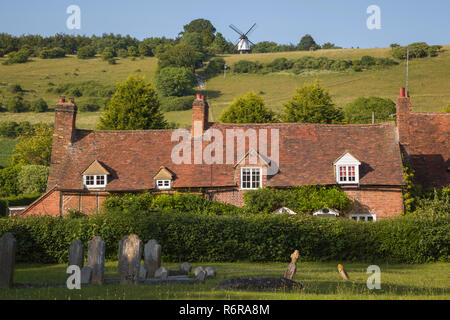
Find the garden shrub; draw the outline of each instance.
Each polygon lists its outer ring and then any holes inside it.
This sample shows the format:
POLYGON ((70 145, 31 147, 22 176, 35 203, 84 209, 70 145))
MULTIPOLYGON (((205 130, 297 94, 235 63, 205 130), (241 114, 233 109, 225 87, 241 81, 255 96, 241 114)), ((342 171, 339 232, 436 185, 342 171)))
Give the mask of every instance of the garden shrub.
POLYGON ((166 112, 171 111, 179 111, 190 110, 192 107, 195 97, 191 95, 187 96, 179 97, 172 96, 168 97, 162 97, 160 98, 161 102, 161 110, 166 112))
POLYGON ((0 234, 11 232, 17 240, 17 249, 16 258, 18 262, 63 263, 67 262, 68 246, 77 238, 86 245, 95 236, 101 236, 106 244, 106 258, 117 260, 118 243, 123 236, 136 233, 144 243, 151 239, 157 239, 162 245, 163 260, 167 262, 196 261, 216 262, 245 260, 262 262, 273 261, 287 262, 293 249, 299 249, 302 261, 353 261, 373 263, 422 263, 434 261, 449 261, 449 249, 450 221, 449 216, 437 219, 432 217, 410 216, 382 220, 374 223, 358 222, 347 219, 326 219, 300 215, 241 215, 221 216, 187 213, 143 211, 130 212, 118 211, 102 214, 97 214, 83 218, 73 217, 69 219, 49 216, 13 218, 0 218, 0 234))
POLYGON ((16 113, 25 112, 30 110, 30 104, 28 101, 24 100, 22 96, 18 95, 11 98, 7 101, 7 108, 9 112, 16 113))
POLYGON ((80 59, 87 59, 95 56, 96 52, 94 47, 90 46, 84 46, 79 49, 77 53, 77 58, 80 59))
POLYGON ((39 57, 43 59, 52 59, 65 57, 65 50, 57 47, 57 48, 48 49, 44 49, 40 52, 39 57))
MULTIPOLYGON (((8 197, 0 198, 0 217, 3 217, 8 215, 8 207, 13 206, 25 206, 30 204, 38 198, 41 194, 39 193, 34 193, 36 194, 24 195, 10 196, 8 197)), ((1 230, 0 234, 2 234, 1 230)))
POLYGON ((46 112, 48 109, 48 105, 44 99, 42 98, 40 98, 36 100, 31 104, 31 110, 35 112, 46 112))
POLYGON ((259 188, 261 189, 247 191, 244 195, 245 208, 248 212, 259 213, 270 213, 283 206, 286 206, 298 213, 310 213, 325 208, 331 208, 339 210, 345 210, 350 206, 351 202, 345 193, 336 187, 314 186, 300 186, 289 189, 259 188))
POLYGON ((263 64, 260 63, 256 61, 254 61, 240 60, 233 65, 232 69, 234 73, 256 73, 260 71, 263 67, 263 64))
POLYGON ((14 52, 12 52, 8 53, 7 60, 2 63, 2 64, 7 65, 18 63, 23 63, 27 62, 31 54, 29 50, 25 49, 21 49, 21 50, 14 52))

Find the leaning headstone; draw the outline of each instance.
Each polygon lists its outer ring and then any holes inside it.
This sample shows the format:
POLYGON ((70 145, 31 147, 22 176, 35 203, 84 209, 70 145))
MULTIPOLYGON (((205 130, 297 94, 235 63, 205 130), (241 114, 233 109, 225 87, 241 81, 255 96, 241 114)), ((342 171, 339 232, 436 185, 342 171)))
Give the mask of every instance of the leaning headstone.
POLYGON ((195 268, 193 272, 194 276, 197 277, 197 275, 201 272, 205 271, 203 267, 201 266, 199 266, 195 268))
POLYGON ((83 243, 79 240, 74 240, 76 241, 73 241, 69 248, 69 260, 68 265, 76 265, 80 267, 80 269, 82 269, 84 265, 84 247, 83 243))
POLYGON ((155 276, 155 273, 157 269, 161 267, 161 245, 155 240, 153 239, 148 241, 144 248, 144 263, 147 270, 147 278, 151 278, 155 276))
POLYGON ((146 269, 144 264, 140 264, 139 274, 139 278, 141 279, 145 279, 147 275, 147 269, 146 269))
POLYGON ((168 275, 168 271, 165 267, 161 267, 159 268, 155 271, 154 276, 156 278, 167 279, 168 275))
POLYGON ((187 275, 191 271, 192 267, 189 262, 185 262, 180 265, 180 270, 184 271, 187 275))
POLYGON ((120 277, 120 284, 137 284, 139 279, 140 263, 141 261, 143 248, 142 247, 142 242, 137 235, 133 234, 122 238, 119 243, 119 258, 118 265, 120 277))
POLYGON ((87 285, 91 284, 92 276, 92 268, 88 266, 86 266, 81 269, 81 284, 83 285, 87 285))
POLYGON ((198 272, 195 278, 197 280, 204 281, 206 279, 207 275, 206 271, 204 270, 202 270, 198 272))
POLYGON ((5 233, 0 239, 0 288, 11 288, 13 285, 14 268, 15 264, 16 242, 15 239, 11 233, 5 233))
POLYGON ((206 273, 207 278, 212 278, 216 277, 216 271, 213 267, 209 266, 205 268, 204 269, 206 273))
POLYGON ((88 246, 88 255, 87 264, 92 270, 92 284, 104 284, 104 275, 105 253, 106 248, 105 243, 100 236, 95 236, 90 242, 88 246))

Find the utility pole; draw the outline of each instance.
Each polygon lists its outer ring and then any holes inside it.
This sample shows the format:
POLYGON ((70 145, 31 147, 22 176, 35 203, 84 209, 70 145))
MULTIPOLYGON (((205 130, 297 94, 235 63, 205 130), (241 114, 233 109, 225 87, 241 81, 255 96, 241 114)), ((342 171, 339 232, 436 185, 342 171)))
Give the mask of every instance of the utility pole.
POLYGON ((409 47, 407 47, 407 55, 406 60, 407 58, 406 65, 406 96, 410 95, 408 93, 409 71, 409 47))

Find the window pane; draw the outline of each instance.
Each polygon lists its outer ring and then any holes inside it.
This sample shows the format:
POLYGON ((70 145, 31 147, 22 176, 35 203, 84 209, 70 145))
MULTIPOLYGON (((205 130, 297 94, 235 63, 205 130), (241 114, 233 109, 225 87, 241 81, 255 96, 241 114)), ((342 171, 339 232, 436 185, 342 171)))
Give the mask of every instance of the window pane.
POLYGON ((96 176, 96 184, 99 185, 104 185, 105 183, 105 181, 104 176, 100 175, 98 176, 96 176))
POLYGON ((88 175, 90 176, 86 176, 85 179, 86 186, 87 185, 94 185, 95 181, 94 183, 94 176, 88 175))
POLYGON ((367 216, 367 221, 373 221, 373 217, 369 216, 368 218, 367 216))
POLYGON ((355 167, 353 166, 349 166, 348 169, 348 173, 349 181, 355 181, 355 167))
POLYGON ((340 168, 339 166, 339 175, 340 181, 347 181, 347 175, 346 168, 345 166, 341 166, 340 168))

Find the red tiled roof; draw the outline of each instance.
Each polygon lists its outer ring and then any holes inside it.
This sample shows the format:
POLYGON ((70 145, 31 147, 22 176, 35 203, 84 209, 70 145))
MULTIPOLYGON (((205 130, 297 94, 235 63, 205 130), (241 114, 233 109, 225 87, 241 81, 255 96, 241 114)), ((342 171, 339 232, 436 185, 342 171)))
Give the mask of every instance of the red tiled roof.
MULTIPOLYGON (((349 152, 361 162, 360 185, 388 185, 397 186, 403 184, 401 156, 395 133, 395 124, 390 123, 355 125, 285 124, 211 124, 211 127, 219 130, 225 134, 226 129, 253 129, 257 132, 262 129, 279 129, 280 145, 279 171, 276 175, 269 177, 268 184, 274 186, 289 186, 313 184, 329 185, 335 183, 333 162, 345 152, 349 152)), ((154 176, 163 165, 176 175, 172 187, 208 187, 235 186, 234 175, 234 165, 238 159, 232 164, 185 164, 175 165, 171 159, 172 148, 179 142, 171 142, 172 130, 106 131, 77 130, 73 143, 64 152, 64 159, 53 160, 49 181, 54 181, 61 190, 83 190, 82 171, 95 160, 100 161, 111 174, 106 190, 115 191, 127 191, 150 189, 154 188, 154 176)), ((268 149, 270 158, 270 142, 268 149)))

